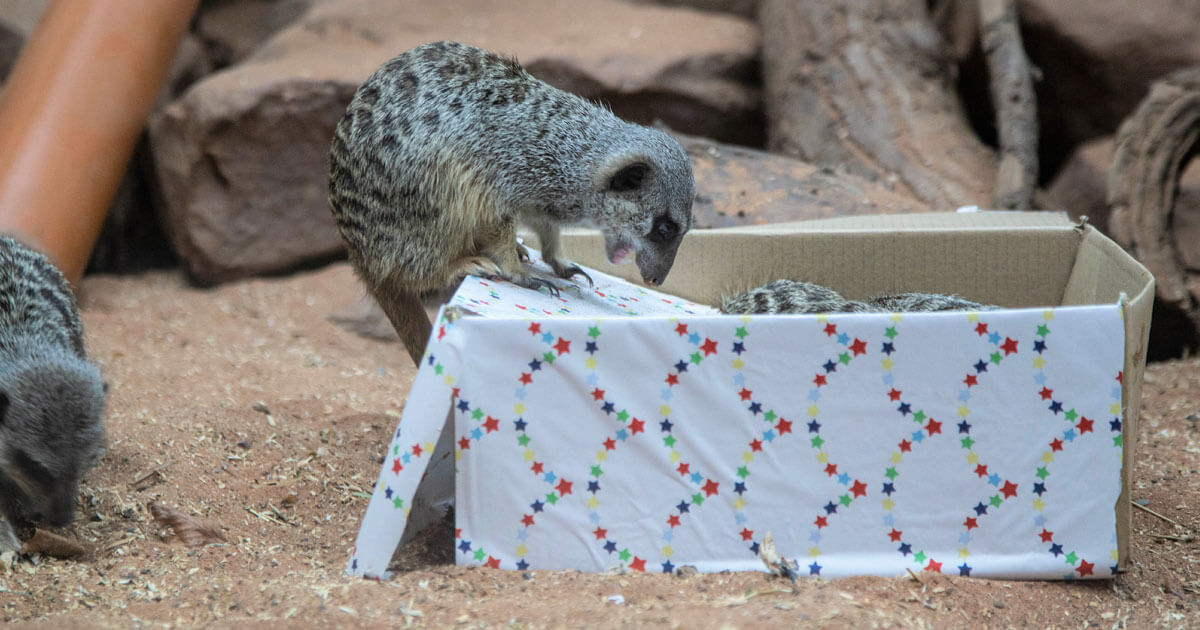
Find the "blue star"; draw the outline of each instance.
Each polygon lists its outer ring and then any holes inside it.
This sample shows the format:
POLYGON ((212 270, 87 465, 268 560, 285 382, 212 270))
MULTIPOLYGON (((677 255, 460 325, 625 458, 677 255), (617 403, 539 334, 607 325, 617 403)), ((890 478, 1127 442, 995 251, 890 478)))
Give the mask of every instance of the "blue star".
POLYGON ((519 387, 514 390, 514 395, 517 399, 524 400, 526 397, 526 391, 525 387, 519 387))
POLYGON ((670 432, 674 424, 670 422, 669 419, 664 419, 660 424, 661 430, 664 432, 670 432))
POLYGON ((687 371, 687 363, 681 360, 674 365, 675 369, 680 373, 687 371))
POLYGON ((733 352, 739 355, 745 351, 745 347, 743 342, 733 342, 733 352))
POLYGON ((848 345, 850 338, 846 333, 843 332, 838 334, 837 339, 838 343, 842 345, 848 345))
POLYGON ((747 489, 744 482, 738 481, 740 482, 735 482, 734 492, 740 495, 744 493, 747 489))
POLYGON ((882 492, 890 496, 895 490, 894 483, 892 482, 884 482, 882 492))
POLYGON ((969 577, 971 574, 972 568, 964 562, 963 564, 958 567, 960 577, 961 576, 965 576, 969 577))
POLYGON ((970 540, 970 535, 969 531, 965 530, 960 533, 959 540, 959 544, 966 546, 965 545, 969 544, 970 540))
POLYGON ((743 512, 739 511, 735 513, 735 520, 738 525, 742 525, 746 523, 748 519, 743 512))
POLYGON ((547 332, 542 335, 542 342, 549 344, 554 341, 554 336, 549 332, 547 332))
POLYGON ((551 471, 547 471, 543 477, 545 482, 549 484, 553 484, 558 479, 556 475, 551 471))
POLYGON ((1038 371, 1034 376, 1034 380, 1036 384, 1041 385, 1045 385, 1046 377, 1044 371, 1038 371))
POLYGON ((1119 565, 1113 564, 1110 568, 1110 573, 1115 576, 1117 574, 1119 565))
POLYGON ((831 373, 836 371, 836 364, 832 360, 828 360, 823 366, 827 373, 831 373))
POLYGON ((398 427, 395 433, 395 438, 399 438, 401 435, 401 429, 399 428, 398 427))
POLYGON ((752 553, 757 555, 759 551, 759 543, 756 541, 749 546, 749 548, 752 553))
POLYGON ((815 402, 819 401, 820 397, 820 393, 819 389, 812 389, 809 393, 808 397, 810 401, 815 402))
POLYGON ((959 392, 958 399, 962 402, 968 402, 971 397, 970 391, 968 389, 964 389, 959 392))
POLYGON ((597 480, 590 480, 588 483, 587 491, 594 494, 600 490, 600 487, 597 480))
POLYGON ((767 442, 771 442, 775 439, 776 435, 773 429, 769 429, 763 433, 763 439, 767 441, 767 442))
POLYGON ((1001 480, 998 474, 993 473, 988 476, 988 483, 994 486, 998 486, 1001 480))
POLYGON ((700 338, 698 334, 693 332, 689 334, 688 338, 690 343, 697 346, 700 342, 700 338))
POLYGON ((468 553, 471 549, 471 545, 469 541, 463 540, 457 547, 464 553, 468 553))
POLYGON ((837 512, 837 505, 832 502, 828 502, 824 507, 825 511, 829 514, 833 514, 837 512))
POLYGON ((1051 410, 1055 414, 1061 413, 1063 406, 1059 401, 1052 400, 1052 402, 1047 409, 1051 410))
POLYGON ((895 523, 895 519, 893 515, 889 512, 884 515, 883 520, 884 527, 892 527, 895 523))
POLYGON ((483 435, 481 429, 476 428, 471 431, 470 435, 471 435, 472 439, 477 439, 475 440, 481 439, 482 435, 483 435))
POLYGON ((838 478, 838 482, 843 485, 848 485, 850 480, 849 474, 843 473, 839 473, 838 478))
POLYGON ((518 431, 525 431, 526 426, 527 424, 522 418, 518 418, 518 419, 514 421, 515 429, 518 431))
POLYGON ((599 381, 598 376, 594 371, 588 375, 586 380, 589 385, 594 387, 597 386, 599 381))
POLYGON ((516 565, 518 570, 524 570, 528 569, 529 565, 524 559, 520 559, 516 565))
POLYGON ((628 430, 624 429, 620 429, 615 435, 619 441, 626 441, 629 436, 628 430))
POLYGON ((819 529, 815 529, 810 532, 809 540, 813 543, 818 544, 822 537, 819 529))
POLYGON ((964 420, 958 424, 959 433, 969 433, 971 425, 964 420))
POLYGON ((1047 521, 1043 514, 1038 513, 1034 518, 1034 522, 1036 527, 1043 527, 1047 521))
POLYGON ((820 431, 821 425, 814 419, 808 423, 808 429, 810 433, 816 433, 820 431))
POLYGON ((357 560, 356 558, 352 560, 352 564, 351 565, 352 571, 357 569, 357 560))
POLYGON ((436 361, 435 360, 435 356, 431 354, 428 359, 428 364, 431 365, 435 365, 436 361))
POLYGON ((674 565, 668 560, 662 564, 662 572, 665 574, 670 574, 674 572, 674 565))
POLYGON ((386 486, 385 489, 385 496, 387 499, 391 499, 393 495, 393 492, 390 486, 386 486))
POLYGON ((616 551, 616 543, 610 540, 605 543, 603 548, 611 554, 616 551))
POLYGON ((596 342, 592 341, 587 341, 585 345, 585 351, 590 354, 594 354, 598 348, 596 342))
POLYGON ((924 438, 924 432, 919 430, 912 433, 912 441, 918 443, 922 442, 924 438))
POLYGON ((1063 437, 1068 441, 1073 442, 1076 436, 1074 427, 1064 432, 1063 437))
POLYGON ((1110 429, 1115 432, 1117 431, 1121 431, 1122 425, 1120 418, 1114 418, 1110 423, 1110 429))
POLYGON ((822 568, 815 560, 813 563, 808 566, 811 575, 819 575, 822 568))
POLYGON ((1000 340, 1000 335, 996 332, 991 332, 988 337, 990 342, 994 344, 999 344, 1000 340))
POLYGON ((739 387, 744 386, 745 382, 745 375, 740 371, 734 374, 733 380, 734 384, 739 387))
POLYGON ((689 477, 692 483, 696 484, 700 484, 704 479, 702 475, 697 472, 693 472, 689 477))
POLYGON ((973 508, 977 515, 981 516, 987 514, 987 506, 981 502, 973 508))
POLYGON ((401 455, 401 458, 404 464, 409 464, 411 461, 411 453, 407 452, 406 452, 401 455))
POLYGON ((689 505, 686 501, 681 501, 681 503, 676 506, 680 514, 687 513, 689 510, 689 505))
POLYGON ((882 352, 883 352, 889 355, 895 351, 894 344, 893 342, 883 342, 882 347, 882 352))
POLYGON ((752 413, 756 415, 761 412, 761 404, 756 401, 752 401, 749 407, 749 409, 752 413))
POLYGON ((464 399, 460 399, 460 400, 457 406, 460 411, 465 412, 469 410, 469 403, 464 399))
POLYGON ((1040 354, 1044 352, 1047 348, 1044 340, 1039 339, 1034 341, 1033 347, 1034 351, 1040 354))
POLYGON ((1063 553, 1062 549, 1062 545, 1057 543, 1053 543, 1050 548, 1049 551, 1056 557, 1063 553))
POLYGON ((890 387, 894 384, 894 375, 890 372, 886 372, 882 378, 882 382, 886 385, 890 387))
POLYGON ((987 372, 987 363, 981 359, 973 366, 977 371, 977 373, 987 372))
POLYGON ((1122 394, 1122 388, 1119 386, 1117 386, 1112 388, 1110 396, 1115 399, 1120 399, 1122 394))
POLYGON ((903 554, 901 555, 907 556, 911 551, 911 545, 908 543, 903 543, 903 541, 897 550, 903 554))
POLYGON ((536 371, 540 370, 541 366, 541 361, 535 358, 528 364, 531 370, 532 371, 536 371))
POLYGON ((910 414, 911 406, 909 403, 905 402, 901 402, 901 403, 897 409, 903 415, 907 415, 909 412, 910 414))
POLYGON ((663 533, 662 537, 665 542, 669 542, 673 541, 674 532, 670 529, 666 529, 663 533))
POLYGON ((1046 490, 1044 482, 1035 482, 1033 486, 1033 492, 1039 496, 1041 496, 1046 490))
POLYGON ((602 406, 602 410, 607 414, 612 414, 615 410, 615 405, 611 402, 606 400, 602 406))

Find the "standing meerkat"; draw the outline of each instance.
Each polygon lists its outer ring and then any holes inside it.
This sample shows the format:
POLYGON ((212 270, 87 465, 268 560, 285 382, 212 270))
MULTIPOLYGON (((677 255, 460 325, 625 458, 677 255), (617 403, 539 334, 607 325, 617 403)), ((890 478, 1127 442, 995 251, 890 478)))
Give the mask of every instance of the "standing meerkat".
POLYGON ((104 433, 102 422, 105 393, 99 369, 88 361, 84 348, 83 329, 75 301, 63 275, 46 257, 24 246, 11 237, 0 235, 0 518, 0 552, 20 546, 12 527, 25 528, 41 524, 64 526, 73 520, 78 482, 103 453, 104 433))
POLYGON ((623 121, 606 109, 535 79, 514 59, 456 42, 438 42, 415 48, 388 61, 358 89, 336 129, 330 156, 330 206, 354 267, 384 311, 415 362, 419 364, 431 327, 419 296, 448 287, 466 275, 495 276, 528 288, 544 287, 556 293, 554 280, 584 273, 560 255, 559 225, 576 225, 601 229, 608 259, 619 264, 633 254, 645 284, 660 285, 671 268, 679 242, 692 225, 693 177, 690 163, 679 143, 662 131, 623 121), (527 254, 514 235, 519 220, 534 230, 553 276, 527 267, 527 254))

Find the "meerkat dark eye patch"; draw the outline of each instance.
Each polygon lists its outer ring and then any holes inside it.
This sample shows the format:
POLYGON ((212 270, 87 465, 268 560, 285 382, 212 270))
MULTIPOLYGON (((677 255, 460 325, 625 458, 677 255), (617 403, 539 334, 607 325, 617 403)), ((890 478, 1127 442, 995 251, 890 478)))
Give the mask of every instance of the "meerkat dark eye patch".
POLYGON ((625 192, 634 190, 640 188, 649 171, 649 167, 646 163, 637 162, 628 165, 620 169, 617 173, 613 175, 609 182, 609 189, 615 192, 625 192))
POLYGON ((28 479, 41 486, 49 487, 54 484, 54 477, 48 469, 30 457, 23 451, 17 450, 15 454, 15 462, 22 472, 28 479))
POLYGON ((679 235, 679 227, 677 223, 668 217, 662 216, 655 219, 654 223, 648 236, 651 241, 657 243, 665 243, 673 240, 679 235))

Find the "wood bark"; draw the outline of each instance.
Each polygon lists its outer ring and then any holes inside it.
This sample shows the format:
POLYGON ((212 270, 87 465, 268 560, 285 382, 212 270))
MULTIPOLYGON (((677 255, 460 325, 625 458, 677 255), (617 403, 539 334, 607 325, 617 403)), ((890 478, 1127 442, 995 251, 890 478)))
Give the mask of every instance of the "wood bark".
POLYGON ((1031 67, 1025 53, 1019 29, 1015 0, 980 0, 980 30, 983 49, 987 59, 990 76, 990 88, 999 136, 1000 157, 993 200, 993 207, 1005 209, 1027 209, 1032 207, 1038 176, 1038 121, 1031 67))
POLYGON ((759 16, 763 39, 763 71, 770 149, 825 166, 841 166, 854 173, 882 180, 939 210, 970 204, 986 205, 991 202, 997 163, 993 152, 983 144, 969 126, 953 88, 951 68, 943 42, 930 20, 923 0, 827 0, 801 3, 794 0, 761 0, 759 16))
POLYGON ((1158 299, 1187 313, 1195 327, 1200 328, 1200 277, 1190 276, 1182 262, 1172 227, 1181 173, 1200 148, 1200 67, 1179 71, 1156 83, 1138 108, 1120 127, 1108 176, 1108 201, 1111 208, 1110 226, 1114 237, 1156 276, 1158 299))

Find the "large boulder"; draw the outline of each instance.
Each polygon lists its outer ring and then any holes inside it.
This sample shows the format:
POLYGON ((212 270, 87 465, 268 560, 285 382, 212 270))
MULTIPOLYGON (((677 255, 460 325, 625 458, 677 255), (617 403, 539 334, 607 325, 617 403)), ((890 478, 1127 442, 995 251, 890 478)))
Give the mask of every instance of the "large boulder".
POLYGON ((763 141, 756 80, 757 31, 750 21, 730 15, 631 4, 615 0, 532 0, 515 4, 475 0, 316 0, 307 12, 236 65, 200 81, 151 120, 151 137, 163 200, 164 223, 174 245, 196 280, 206 283, 286 269, 303 262, 338 254, 342 248, 326 202, 327 155, 333 128, 357 86, 382 63, 399 52, 430 41, 453 39, 517 56, 530 71, 554 85, 608 103, 618 115, 644 123, 659 119, 682 131, 750 144, 763 141))

